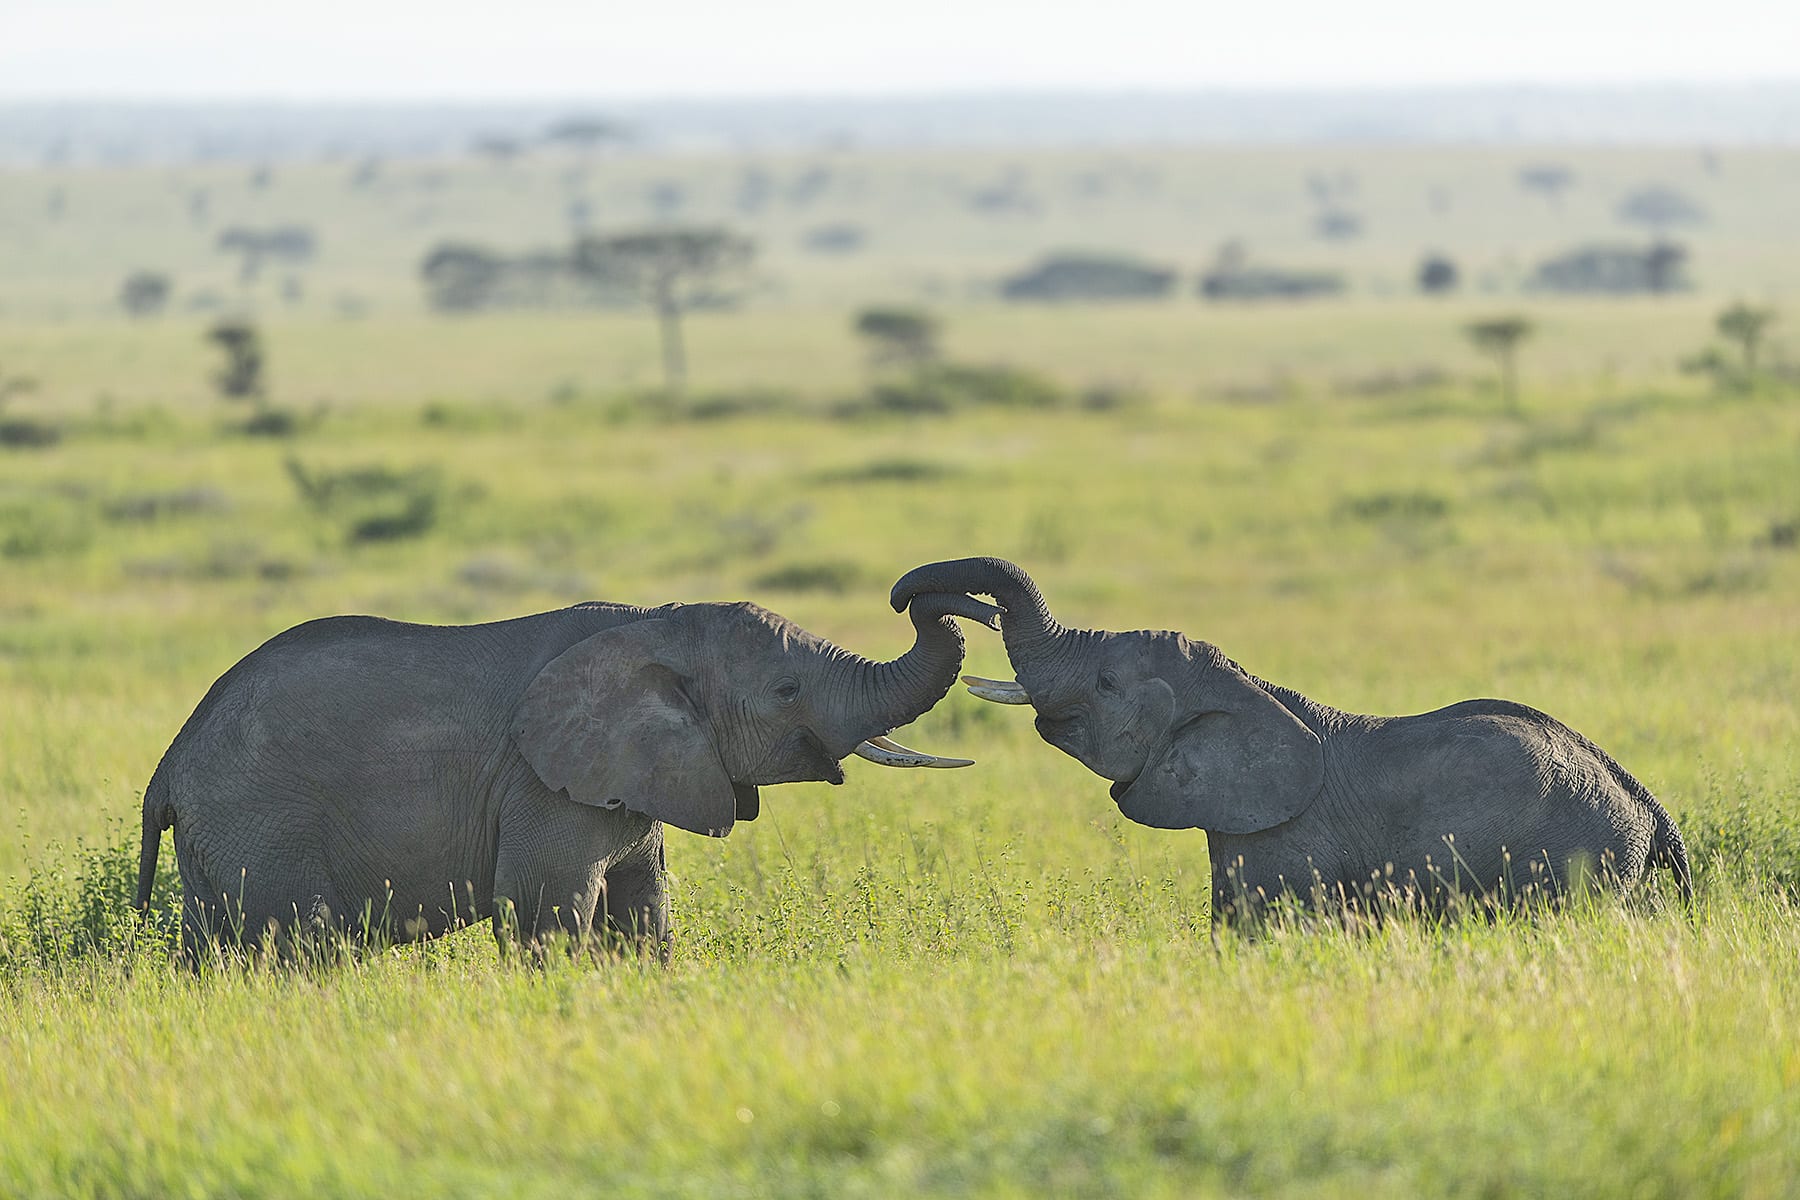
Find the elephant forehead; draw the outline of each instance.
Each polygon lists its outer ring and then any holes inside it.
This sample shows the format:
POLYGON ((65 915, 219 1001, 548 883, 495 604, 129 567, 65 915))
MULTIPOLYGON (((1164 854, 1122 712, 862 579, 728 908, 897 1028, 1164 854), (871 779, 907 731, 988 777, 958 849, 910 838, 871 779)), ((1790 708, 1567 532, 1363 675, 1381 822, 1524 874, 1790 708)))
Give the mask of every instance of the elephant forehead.
POLYGON ((760 651, 775 648, 782 652, 827 651, 834 649, 829 642, 809 632, 783 616, 752 602, 742 601, 710 607, 712 617, 710 636, 727 639, 735 647, 741 650, 755 649, 760 651))

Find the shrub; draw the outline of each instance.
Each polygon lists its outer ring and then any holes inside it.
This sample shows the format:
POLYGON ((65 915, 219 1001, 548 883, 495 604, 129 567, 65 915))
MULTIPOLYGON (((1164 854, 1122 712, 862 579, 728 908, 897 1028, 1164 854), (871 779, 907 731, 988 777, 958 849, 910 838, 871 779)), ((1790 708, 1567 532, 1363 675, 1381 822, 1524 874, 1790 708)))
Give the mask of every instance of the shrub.
POLYGON ((1176 280, 1175 270, 1121 256, 1085 254, 1063 254, 1049 257, 1030 269, 1003 281, 1000 290, 1005 299, 1017 301, 1095 301, 1163 298, 1169 294, 1176 280))
POLYGON ((1339 501, 1335 510, 1340 516, 1367 521, 1396 519, 1409 520, 1433 520, 1445 516, 1449 507, 1447 500, 1438 494, 1424 491, 1395 492, 1385 491, 1358 496, 1346 497, 1339 501))
POLYGON ((8 418, 0 421, 0 446, 25 449, 45 448, 57 444, 61 439, 61 429, 53 424, 28 418, 8 418))
POLYGON ((842 594, 861 581, 865 572, 857 564, 841 560, 823 560, 789 564, 764 573, 752 581, 753 587, 777 591, 821 591, 842 594))
POLYGON ((889 458, 875 460, 859 466, 825 471, 816 476, 818 482, 830 484, 909 483, 936 481, 956 477, 962 473, 960 468, 935 461, 907 458, 889 458))
POLYGON ((119 522, 150 522, 183 515, 217 513, 229 509, 229 503, 224 493, 213 487, 200 486, 168 491, 153 491, 124 493, 105 503, 102 510, 107 519, 119 522))
POLYGON ((345 539, 352 543, 392 541, 421 536, 435 526, 445 490, 441 475, 433 466, 400 471, 381 465, 355 467, 332 471, 307 469, 297 458, 289 457, 284 465, 303 503, 317 514, 343 527, 345 539))
POLYGON ((991 407, 1023 409, 1045 409, 1063 406, 1069 398, 1056 384, 1033 372, 1006 366, 979 366, 944 364, 922 368, 905 378, 876 384, 865 400, 841 410, 847 415, 870 412, 912 415, 942 414, 966 408, 991 407))
POLYGON ((256 412, 238 427, 246 436, 281 438, 290 437, 299 430, 300 418, 292 410, 273 407, 265 407, 256 412))
POLYGON ((120 835, 111 845, 96 847, 78 842, 71 852, 52 852, 43 858, 48 865, 32 871, 0 913, 0 979, 61 969, 91 958, 129 960, 138 949, 150 949, 163 956, 173 950, 178 935, 179 883, 171 853, 161 854, 148 915, 134 910, 139 845, 135 836, 120 835))

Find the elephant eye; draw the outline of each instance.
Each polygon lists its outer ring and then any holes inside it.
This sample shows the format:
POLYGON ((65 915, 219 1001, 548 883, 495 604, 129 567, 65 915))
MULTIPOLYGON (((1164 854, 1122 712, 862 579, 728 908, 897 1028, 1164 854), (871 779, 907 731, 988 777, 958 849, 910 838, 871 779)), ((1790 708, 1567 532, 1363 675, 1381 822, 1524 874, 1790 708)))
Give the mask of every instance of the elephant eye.
POLYGON ((1101 692, 1110 694, 1119 691, 1119 682, 1116 673, 1109 669, 1101 671, 1098 678, 1098 687, 1101 692))
POLYGON ((785 705, 793 703, 799 696, 801 689, 800 680, 791 676, 786 676, 776 681, 771 690, 773 696, 780 703, 785 705))

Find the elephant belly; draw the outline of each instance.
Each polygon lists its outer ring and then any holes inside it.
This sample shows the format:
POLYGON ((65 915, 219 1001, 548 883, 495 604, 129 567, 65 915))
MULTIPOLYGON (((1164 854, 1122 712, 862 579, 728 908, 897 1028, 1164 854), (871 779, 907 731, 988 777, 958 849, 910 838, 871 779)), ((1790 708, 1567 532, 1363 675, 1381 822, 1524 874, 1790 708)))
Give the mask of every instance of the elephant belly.
POLYGON ((485 762, 466 734, 439 723, 354 722, 295 719, 266 697, 261 705, 223 706, 181 751, 170 789, 185 889, 200 901, 228 910, 252 937, 268 926, 330 928, 356 933, 377 930, 402 941, 431 936, 491 915, 496 842, 485 762))

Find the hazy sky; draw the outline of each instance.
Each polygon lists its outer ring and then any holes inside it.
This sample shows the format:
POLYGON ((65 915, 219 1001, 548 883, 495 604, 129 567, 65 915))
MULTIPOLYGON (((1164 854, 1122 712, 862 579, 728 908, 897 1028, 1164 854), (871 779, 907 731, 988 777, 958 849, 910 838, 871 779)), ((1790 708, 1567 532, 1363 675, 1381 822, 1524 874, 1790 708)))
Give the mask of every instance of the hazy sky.
POLYGON ((306 4, 230 0, 0 0, 0 95, 18 97, 488 99, 1013 89, 1038 87, 1173 88, 1541 82, 1740 81, 1800 78, 1800 0, 1108 0, 1104 3, 1038 0, 655 0, 631 5, 612 0, 508 0, 474 5, 450 0, 307 0, 306 4))

